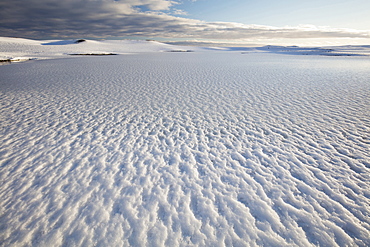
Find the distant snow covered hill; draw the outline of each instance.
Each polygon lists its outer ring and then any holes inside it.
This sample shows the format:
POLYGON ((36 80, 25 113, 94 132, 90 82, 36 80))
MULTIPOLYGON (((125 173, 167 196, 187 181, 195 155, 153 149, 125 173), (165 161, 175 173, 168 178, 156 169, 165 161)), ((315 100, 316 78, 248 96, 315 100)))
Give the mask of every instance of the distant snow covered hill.
MULTIPOLYGON (((238 51, 196 50, 192 52, 158 52, 171 50, 184 51, 188 49, 151 42, 117 41, 88 41, 61 45, 25 40, 18 52, 22 56, 44 51, 39 57, 60 57, 64 59, 41 60, 0 67, 0 246, 370 246, 370 61, 368 57, 291 56, 261 51, 242 54, 238 51), (118 43, 122 52, 144 51, 124 56, 76 56, 65 58, 67 53, 118 53, 118 43)), ((14 46, 9 54, 18 51, 14 46)))
MULTIPOLYGON (((103 41, 89 40, 84 40, 84 42, 77 42, 80 40, 62 40, 64 41, 57 40, 39 41, 15 38, 0 37, 0 60, 11 60, 16 61, 19 57, 31 59, 42 59, 66 57, 70 54, 102 54, 107 53, 124 54, 131 53, 154 52, 184 51, 189 50, 189 47, 184 47, 166 44, 154 41, 130 40, 107 40, 103 41)), ((196 50, 202 50, 202 48, 193 48, 196 50)))
POLYGON ((73 54, 80 54, 78 55, 91 54, 101 55, 108 54, 127 54, 149 52, 184 52, 195 51, 199 52, 214 51, 232 51, 241 52, 245 54, 260 52, 265 52, 292 55, 311 55, 334 56, 370 56, 370 46, 350 46, 328 47, 308 47, 287 46, 241 47, 205 47, 183 46, 167 44, 155 41, 133 40, 106 40, 102 41, 78 39, 74 40, 56 40, 38 41, 25 39, 15 38, 0 37, 0 62, 11 62, 24 61, 38 59, 63 58, 73 54))

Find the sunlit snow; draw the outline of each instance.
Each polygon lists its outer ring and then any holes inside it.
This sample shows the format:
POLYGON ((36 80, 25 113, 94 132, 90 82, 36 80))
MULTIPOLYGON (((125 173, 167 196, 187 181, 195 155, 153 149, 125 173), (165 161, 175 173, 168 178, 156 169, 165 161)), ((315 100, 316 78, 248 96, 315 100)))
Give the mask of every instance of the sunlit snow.
POLYGON ((230 49, 183 48, 153 42, 115 41, 107 42, 89 41, 85 44, 43 45, 38 41, 23 41, 18 46, 24 50, 10 50, 12 40, 6 39, 9 44, 0 53, 15 57, 63 58, 34 61, 0 66, 0 246, 370 246, 370 59, 366 56, 303 56, 271 53, 262 49, 243 53, 230 49), (115 52, 118 56, 80 57, 67 54, 84 52, 115 52), (86 48, 78 48, 95 42, 99 44, 86 48), (167 52, 189 49, 195 52, 167 52))

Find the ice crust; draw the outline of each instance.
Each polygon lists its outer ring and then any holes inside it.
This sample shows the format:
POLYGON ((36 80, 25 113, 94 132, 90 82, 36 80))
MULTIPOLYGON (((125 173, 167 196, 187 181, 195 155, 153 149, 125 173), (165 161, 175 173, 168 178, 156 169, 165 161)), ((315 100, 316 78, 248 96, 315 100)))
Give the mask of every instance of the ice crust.
POLYGON ((370 246, 370 63, 367 57, 308 57, 258 53, 245 55, 224 51, 202 53, 146 53, 124 56, 75 58, 37 61, 0 67, 0 144, 0 242, 2 246, 370 246))

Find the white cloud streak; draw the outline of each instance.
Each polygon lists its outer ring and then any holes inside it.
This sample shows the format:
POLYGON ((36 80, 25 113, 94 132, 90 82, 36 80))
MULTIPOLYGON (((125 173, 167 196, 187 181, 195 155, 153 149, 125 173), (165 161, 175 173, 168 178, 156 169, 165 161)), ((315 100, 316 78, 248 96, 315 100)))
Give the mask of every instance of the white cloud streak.
POLYGON ((70 38, 86 37, 95 38, 130 36, 157 37, 169 38, 214 39, 220 40, 289 39, 332 38, 355 38, 370 39, 370 31, 364 31, 312 26, 308 25, 292 27, 276 27, 257 25, 248 25, 230 22, 207 22, 186 18, 175 17, 170 14, 186 14, 180 10, 175 8, 177 1, 161 0, 54 0, 14 0, 10 1, 0 0, 0 15, 2 20, 0 26, 0 35, 30 38, 40 38, 47 37, 70 38), (141 11, 143 7, 147 11, 141 11))

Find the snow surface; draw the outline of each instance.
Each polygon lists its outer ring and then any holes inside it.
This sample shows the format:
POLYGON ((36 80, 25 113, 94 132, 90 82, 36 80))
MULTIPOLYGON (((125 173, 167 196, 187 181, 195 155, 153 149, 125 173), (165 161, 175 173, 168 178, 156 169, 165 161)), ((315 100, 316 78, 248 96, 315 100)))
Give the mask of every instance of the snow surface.
MULTIPOLYGON (((166 45, 141 42, 138 54, 95 57, 73 57, 14 64, 0 67, 0 246, 370 246, 370 61, 368 57, 297 56, 260 52, 242 54, 228 51, 170 52, 154 52, 181 48, 166 45)), ((121 47, 101 47, 96 51, 86 49, 82 52, 116 52, 127 48, 121 47)), ((32 40, 22 46, 34 51, 32 40)), ((78 47, 84 43, 58 46, 59 47, 78 47)), ((74 54, 82 51, 77 49, 68 48, 74 54)))

